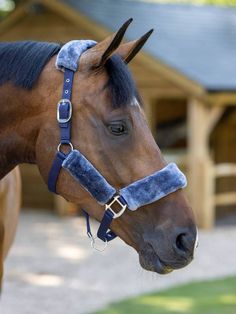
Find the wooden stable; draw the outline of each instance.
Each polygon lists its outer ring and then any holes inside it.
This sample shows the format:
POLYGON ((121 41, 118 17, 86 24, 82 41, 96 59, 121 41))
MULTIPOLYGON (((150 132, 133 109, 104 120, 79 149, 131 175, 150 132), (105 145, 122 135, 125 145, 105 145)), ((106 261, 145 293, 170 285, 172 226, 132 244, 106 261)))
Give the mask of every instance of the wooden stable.
MULTIPOLYGON (((178 115, 186 118, 188 131, 188 142, 185 155, 183 158, 189 182, 189 195, 200 227, 209 228, 213 226, 215 217, 215 209, 217 205, 223 205, 236 204, 236 190, 215 195, 217 178, 236 175, 236 162, 227 163, 227 159, 221 164, 219 156, 220 150, 210 146, 210 139, 213 135, 214 143, 219 143, 220 134, 212 134, 215 127, 223 115, 227 107, 236 105, 236 93, 232 92, 228 93, 219 91, 213 94, 208 92, 203 86, 191 80, 173 68, 146 53, 140 53, 135 59, 130 66, 146 106, 145 108, 150 126, 154 135, 158 139, 156 128, 161 119, 172 119, 178 115), (215 164, 215 160, 220 162, 215 164)), ((75 10, 70 6, 55 0, 40 0, 36 1, 25 1, 20 5, 4 20, 0 24, 0 41, 37 40, 66 42, 73 39, 90 38, 98 41, 110 34, 109 30, 88 17, 75 10)), ((33 166, 24 165, 22 169, 23 181, 23 194, 24 206, 56 207, 59 212, 63 212, 65 202, 58 197, 54 198, 47 190, 39 176, 37 169, 33 166)), ((73 210, 73 206, 69 206, 66 211, 73 210)))

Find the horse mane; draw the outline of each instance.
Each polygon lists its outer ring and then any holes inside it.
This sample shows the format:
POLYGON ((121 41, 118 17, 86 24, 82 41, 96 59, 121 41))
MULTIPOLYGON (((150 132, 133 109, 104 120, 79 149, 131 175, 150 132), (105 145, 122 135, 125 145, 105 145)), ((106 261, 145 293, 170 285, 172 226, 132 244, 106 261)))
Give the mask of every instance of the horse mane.
POLYGON ((16 86, 21 87, 26 89, 30 89, 33 87, 37 80, 44 67, 51 58, 54 55, 61 49, 61 45, 54 43, 45 42, 27 41, 22 41, 20 42, 6 42, 0 43, 0 85, 10 81, 16 86))
MULTIPOLYGON (((27 89, 32 89, 45 66, 52 57, 59 52, 61 45, 56 43, 31 41, 22 41, 18 42, 6 42, 0 43, 0 85, 10 81, 16 86, 27 89)), ((123 61, 119 55, 114 55, 108 59, 105 65, 105 68, 108 74, 109 78, 107 85, 111 92, 112 104, 114 108, 122 107, 132 103, 134 98, 135 97, 139 98, 133 78, 127 66, 123 61)))

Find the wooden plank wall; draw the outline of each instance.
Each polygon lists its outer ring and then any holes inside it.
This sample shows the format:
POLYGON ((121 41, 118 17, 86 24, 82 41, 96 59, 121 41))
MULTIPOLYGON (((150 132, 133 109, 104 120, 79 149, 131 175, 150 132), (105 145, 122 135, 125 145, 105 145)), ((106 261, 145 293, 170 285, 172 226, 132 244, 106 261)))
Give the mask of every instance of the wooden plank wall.
MULTIPOLYGON (((236 111, 235 106, 227 109, 225 113, 217 126, 214 131, 211 138, 211 144, 214 149, 214 159, 216 163, 236 163, 236 131, 235 133, 236 127, 236 111)), ((235 192, 236 188, 236 178, 232 172, 232 176, 218 177, 216 184, 216 193, 227 192, 235 192)), ((231 206, 219 206, 219 215, 225 211, 229 211, 235 207, 235 205, 231 206)))
POLYGON ((81 38, 87 38, 90 34, 81 26, 80 28, 76 27, 72 24, 66 19, 53 13, 46 9, 44 9, 42 13, 37 13, 31 12, 27 15, 20 21, 5 32, 0 35, 0 40, 3 41, 28 40, 35 40, 52 41, 65 42, 72 39, 81 38))

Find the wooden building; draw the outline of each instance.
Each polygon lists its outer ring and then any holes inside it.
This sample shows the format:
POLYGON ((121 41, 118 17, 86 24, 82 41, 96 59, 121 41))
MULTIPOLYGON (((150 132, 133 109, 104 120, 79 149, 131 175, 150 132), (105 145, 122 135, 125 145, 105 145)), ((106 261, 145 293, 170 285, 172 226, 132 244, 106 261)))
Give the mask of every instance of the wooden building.
MULTIPOLYGON (((236 181, 230 176, 236 176, 236 150, 232 150, 236 140, 233 130, 235 125, 236 85, 236 27, 234 22, 236 18, 236 9, 209 7, 198 7, 190 5, 166 5, 120 0, 77 0, 37 0, 33 1, 24 1, 6 18, 0 24, 0 41, 35 40, 66 42, 73 39, 94 39, 99 41, 115 30, 130 17, 135 18, 127 33, 127 39, 135 39, 151 28, 156 28, 155 33, 146 45, 144 51, 135 58, 130 66, 141 94, 145 101, 148 119, 154 135, 158 141, 165 128, 172 135, 163 146, 170 146, 175 159, 184 164, 190 183, 189 193, 200 226, 207 228, 213 225, 216 206, 236 204, 236 181), (174 127, 176 122, 180 121, 184 127, 180 133, 174 127), (173 138, 173 134, 179 135, 180 139, 173 138), (184 154, 179 156, 180 147, 184 154), (216 182, 223 177, 227 178, 220 182, 216 182), (222 193, 216 195, 217 191, 222 193)), ((41 181, 34 166, 23 166, 23 175, 25 187, 23 198, 25 206, 53 207, 53 198, 41 181)))

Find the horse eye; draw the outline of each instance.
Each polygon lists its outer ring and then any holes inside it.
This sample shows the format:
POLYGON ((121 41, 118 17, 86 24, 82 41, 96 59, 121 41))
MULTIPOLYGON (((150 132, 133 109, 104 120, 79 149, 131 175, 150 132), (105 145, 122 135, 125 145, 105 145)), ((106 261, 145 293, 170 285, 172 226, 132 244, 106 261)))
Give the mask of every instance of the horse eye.
POLYGON ((108 129, 112 135, 119 136, 127 133, 127 129, 125 124, 122 122, 113 122, 108 125, 108 129))

